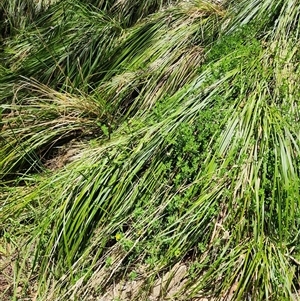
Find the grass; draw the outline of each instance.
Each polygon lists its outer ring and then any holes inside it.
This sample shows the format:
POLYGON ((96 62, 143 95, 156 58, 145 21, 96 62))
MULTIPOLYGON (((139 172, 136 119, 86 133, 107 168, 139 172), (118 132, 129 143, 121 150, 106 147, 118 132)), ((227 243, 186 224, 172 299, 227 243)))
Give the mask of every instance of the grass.
MULTIPOLYGON (((152 295, 158 279, 179 264, 187 266, 185 280, 175 293, 180 300, 202 297, 218 300, 295 300, 299 297, 299 143, 298 108, 299 84, 298 15, 300 7, 297 1, 226 1, 222 4, 205 1, 143 1, 140 5, 133 1, 72 1, 57 1, 37 7, 34 1, 27 1, 30 13, 13 8, 14 1, 6 0, 0 6, 6 25, 1 28, 0 103, 1 120, 0 161, 1 173, 0 194, 0 253, 14 264, 11 274, 13 286, 2 295, 15 301, 29 296, 38 300, 88 300, 103 296, 116 282, 137 280, 143 284, 135 299, 146 300, 152 295), (53 160, 59 163, 56 168, 48 168, 53 160), (68 155, 75 148, 75 155, 68 155)), ((168 298, 167 283, 161 290, 159 299, 168 298)))

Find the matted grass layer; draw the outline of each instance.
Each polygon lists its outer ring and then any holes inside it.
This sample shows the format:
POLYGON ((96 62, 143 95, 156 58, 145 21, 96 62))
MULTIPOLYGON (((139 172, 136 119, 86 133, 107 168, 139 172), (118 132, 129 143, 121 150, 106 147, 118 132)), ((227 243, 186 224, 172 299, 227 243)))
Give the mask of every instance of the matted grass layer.
POLYGON ((0 55, 0 268, 3 275, 0 279, 0 293, 9 300, 112 300, 117 298, 127 300, 162 300, 170 298, 181 300, 297 300, 299 287, 299 133, 299 17, 300 5, 297 0, 279 1, 174 1, 26 1, 27 5, 15 1, 5 0, 0 4, 0 14, 5 22, 0 27, 1 36, 0 55))

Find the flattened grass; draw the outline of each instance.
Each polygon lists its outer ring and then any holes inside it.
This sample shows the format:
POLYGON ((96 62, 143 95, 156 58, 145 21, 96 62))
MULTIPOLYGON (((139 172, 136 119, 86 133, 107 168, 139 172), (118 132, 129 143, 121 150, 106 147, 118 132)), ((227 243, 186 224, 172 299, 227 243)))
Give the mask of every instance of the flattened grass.
MULTIPOLYGON (((124 23, 114 15, 113 5, 104 8, 102 4, 90 14, 85 5, 78 2, 79 15, 68 16, 62 27, 74 43, 69 53, 64 47, 57 53, 60 64, 53 63, 53 56, 42 47, 37 51, 51 64, 51 72, 44 77, 36 73, 39 82, 23 78, 23 82, 0 80, 3 92, 12 82, 16 88, 13 99, 7 93, 1 98, 2 122, 0 155, 4 179, 11 176, 2 186, 0 220, 3 229, 13 237, 26 239, 27 243, 19 254, 25 265, 16 274, 19 279, 30 279, 35 274, 38 278, 37 296, 41 300, 68 300, 72 297, 87 301, 92 296, 101 297, 111 284, 121 279, 128 280, 134 275, 144 281, 144 287, 152 289, 158 276, 169 270, 179 261, 189 265, 185 284, 177 294, 182 299, 198 296, 237 300, 292 300, 297 297, 298 286, 299 230, 299 128, 298 96, 299 54, 297 45, 298 23, 294 21, 300 8, 295 0, 277 2, 266 0, 259 3, 242 1, 227 3, 228 11, 217 5, 199 1, 175 4, 164 9, 153 8, 153 14, 140 15, 139 23, 131 22, 124 7, 124 23), (56 171, 46 171, 39 149, 46 146, 49 150, 57 142, 72 137, 73 132, 82 140, 80 152, 73 162, 56 171), (118 34, 112 36, 111 47, 103 52, 107 37, 103 28, 112 28, 116 21, 118 34), (99 41, 86 44, 79 32, 84 29, 99 41), (67 64, 73 56, 79 59, 82 73, 67 64), (88 26, 79 29, 73 26, 77 18, 88 26), (102 19, 102 23, 94 25, 89 16, 102 19), (36 165, 45 172, 37 176, 33 169, 36 165), (104 13, 105 9, 112 11, 108 21, 104 13), (26 224, 24 232, 20 231, 18 223, 26 224), (30 266, 30 272, 26 272, 25 263, 30 266), (62 58, 60 52, 70 56, 62 58), (94 72, 102 66, 101 73, 94 72)), ((35 70, 42 70, 41 61, 34 61, 36 51, 30 51, 12 72, 29 76, 35 70)), ((62 18, 59 2, 47 11, 50 23, 62 18)), ((62 36, 57 31, 45 45, 60 49, 62 36)), ((139 297, 146 299, 145 289, 139 297)), ((150 9, 148 0, 143 4, 150 9)))

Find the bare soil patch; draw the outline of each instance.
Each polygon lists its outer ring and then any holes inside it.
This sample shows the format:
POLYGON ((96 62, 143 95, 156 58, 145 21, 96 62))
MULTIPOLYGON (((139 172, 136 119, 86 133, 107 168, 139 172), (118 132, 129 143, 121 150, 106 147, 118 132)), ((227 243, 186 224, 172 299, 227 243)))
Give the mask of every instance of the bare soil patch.
POLYGON ((12 286, 13 288, 13 272, 11 260, 8 257, 5 250, 1 248, 0 251, 0 300, 5 301, 10 301, 13 293, 12 286))
MULTIPOLYGON (((214 299, 209 299, 201 297, 195 297, 191 299, 187 297, 188 293, 185 289, 185 284, 187 283, 188 271, 188 267, 185 263, 180 263, 175 265, 172 269, 160 278, 156 280, 154 285, 151 291, 148 296, 143 296, 147 299, 144 300, 155 301, 168 301, 172 300, 197 301, 214 301, 214 299)), ((96 299, 98 301, 108 301, 121 300, 119 301, 141 300, 139 294, 144 289, 143 287, 145 282, 142 278, 141 280, 127 281, 122 281, 110 287, 104 295, 96 299)))

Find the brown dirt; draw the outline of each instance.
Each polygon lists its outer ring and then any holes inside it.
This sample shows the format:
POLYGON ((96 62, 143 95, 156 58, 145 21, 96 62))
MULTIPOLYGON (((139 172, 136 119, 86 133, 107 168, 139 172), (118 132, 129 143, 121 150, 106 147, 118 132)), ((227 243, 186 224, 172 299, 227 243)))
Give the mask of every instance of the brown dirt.
MULTIPOLYGON (((156 281, 153 288, 148 296, 145 296, 145 300, 154 301, 168 301, 172 300, 197 301, 212 301, 215 299, 209 299, 201 297, 195 297, 191 299, 187 299, 187 292, 184 291, 184 287, 187 281, 188 272, 188 268, 186 264, 182 263, 174 266, 172 270, 167 273, 162 277, 156 281)), ((141 300, 137 295, 143 290, 144 280, 136 280, 134 281, 120 282, 110 287, 107 292, 103 295, 93 300, 100 301, 111 301, 118 300, 122 301, 141 300)))
POLYGON ((45 164, 45 166, 51 170, 57 170, 63 167, 69 163, 73 161, 80 152, 79 146, 76 141, 70 141, 70 142, 62 146, 56 147, 56 148, 52 150, 52 154, 51 158, 48 158, 44 164, 45 164))
POLYGON ((24 291, 24 283, 20 278, 17 287, 15 281, 15 274, 14 267, 16 266, 16 262, 19 256, 17 251, 12 249, 9 243, 3 243, 3 239, 0 239, 0 301, 11 301, 14 295, 14 290, 16 290, 15 293, 16 300, 21 301, 36 301, 36 283, 35 279, 31 279, 29 284, 29 288, 24 291))
POLYGON ((8 301, 11 300, 12 292, 13 271, 11 262, 9 258, 8 257, 8 251, 10 250, 6 250, 10 247, 6 246, 5 250, 0 244, 1 249, 0 250, 0 300, 4 301, 8 301))

